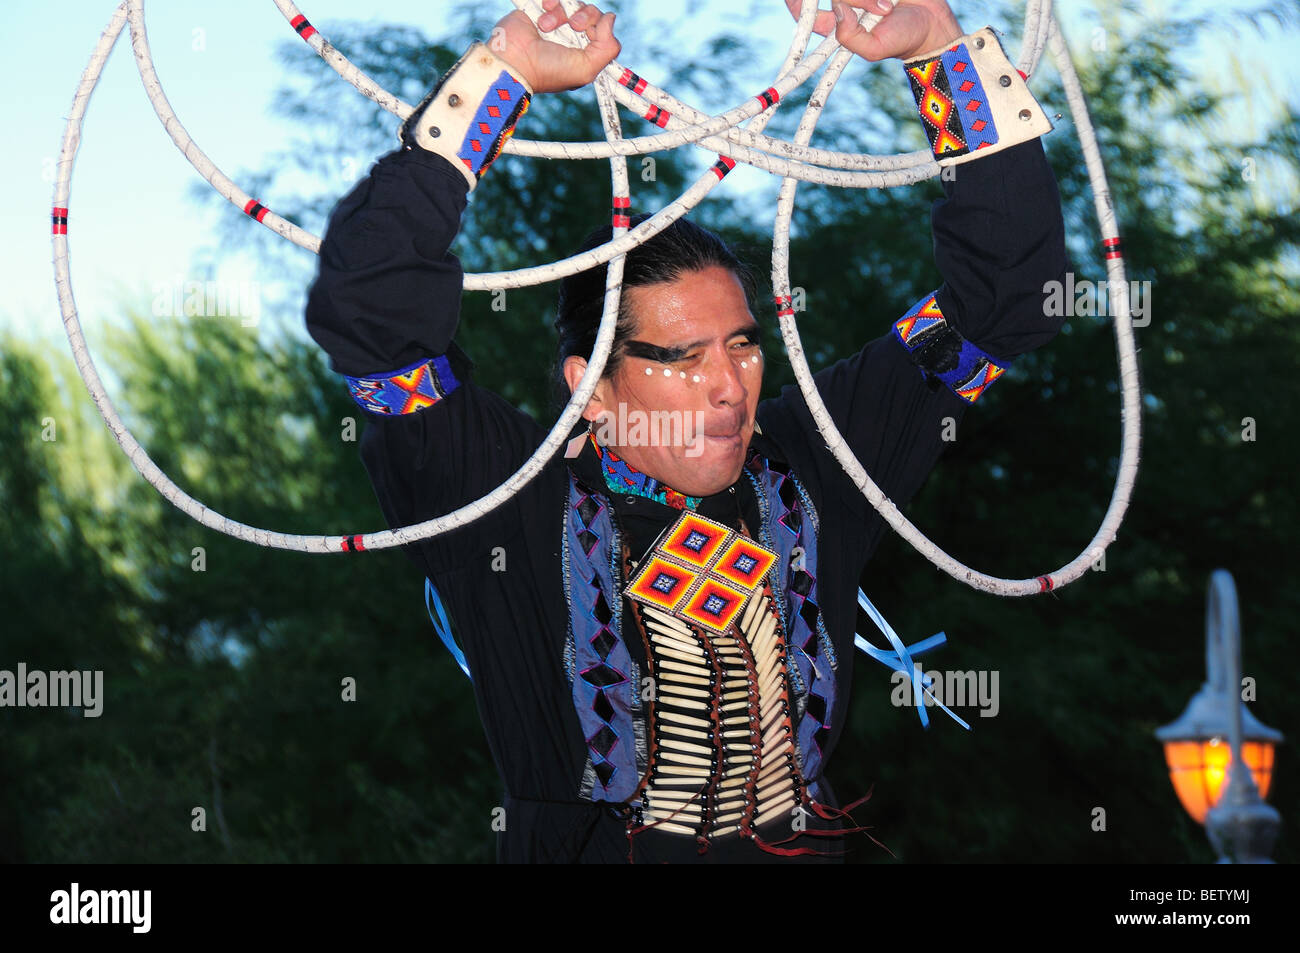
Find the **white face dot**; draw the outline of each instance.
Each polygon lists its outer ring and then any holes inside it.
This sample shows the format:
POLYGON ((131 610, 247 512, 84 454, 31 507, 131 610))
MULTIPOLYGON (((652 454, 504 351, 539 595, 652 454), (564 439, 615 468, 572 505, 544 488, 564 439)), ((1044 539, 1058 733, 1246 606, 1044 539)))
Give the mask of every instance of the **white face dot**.
POLYGON ((645 371, 648 376, 653 374, 653 370, 651 368, 647 367, 645 371))
POLYGON ((740 365, 742 369, 746 369, 748 366, 747 362, 742 361, 740 365))
POLYGON ((692 377, 693 382, 698 383, 701 379, 700 375, 697 374, 692 377))
POLYGON ((666 377, 670 377, 671 375, 671 369, 665 367, 664 372, 664 376, 666 377))
POLYGON ((684 371, 682 371, 681 373, 680 371, 680 376, 682 379, 686 379, 686 375, 684 371))

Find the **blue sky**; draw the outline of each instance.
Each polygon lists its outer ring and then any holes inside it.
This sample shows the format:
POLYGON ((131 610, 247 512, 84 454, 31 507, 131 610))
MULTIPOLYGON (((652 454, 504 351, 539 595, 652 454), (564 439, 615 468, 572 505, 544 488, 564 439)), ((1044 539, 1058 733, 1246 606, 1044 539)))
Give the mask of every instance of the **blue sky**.
MULTIPOLYGON (((197 175, 166 136, 143 92, 125 30, 110 58, 89 108, 73 178, 69 233, 74 294, 93 349, 99 327, 118 316, 126 299, 146 308, 158 284, 204 277, 194 264, 195 252, 209 242, 216 215, 240 217, 233 206, 197 208, 188 196, 197 175)), ((49 227, 54 162, 79 77, 116 4, 111 0, 62 0, 48 4, 28 3, 9 11, 4 70, 6 148, 0 151, 0 170, 9 186, 0 238, 5 295, 0 322, 65 345, 54 288, 49 227)), ((236 182, 248 170, 258 170, 293 129, 270 111, 272 94, 282 79, 273 49, 294 34, 270 0, 170 0, 145 4, 154 63, 174 109, 199 144, 236 182)), ((397 22, 437 34, 441 2, 408 0, 302 0, 301 9, 346 54, 346 20, 397 22)), ((1241 82, 1227 52, 1252 63, 1249 82, 1268 83, 1297 103, 1300 92, 1280 64, 1297 37, 1245 35, 1198 51, 1197 62, 1227 85, 1241 82)), ((756 0, 708 0, 709 28, 725 23, 777 43, 787 37, 791 21, 780 0, 745 22, 756 0)), ((266 274, 256 261, 233 259, 226 263, 221 278, 258 282, 268 299, 286 301, 291 315, 305 290, 300 277, 266 274)), ((1063 4, 1067 35, 1079 50, 1097 23, 1095 2, 1063 4)), ((686 0, 655 0, 651 10, 684 23, 684 43, 693 36, 690 19, 679 16, 686 0)), ((986 23, 983 4, 952 2, 966 30, 986 23)), ((751 85, 761 89, 780 62, 774 51, 771 63, 757 64, 751 85)), ((717 101, 695 103, 713 112, 736 104, 735 89, 719 91, 717 101)), ((623 57, 637 71, 654 76, 653 66, 623 57)), ((300 250, 305 270, 314 267, 310 253, 300 250)), ((744 188, 744 178, 729 178, 727 186, 744 188)), ((350 185, 340 180, 335 186, 340 198, 350 185)), ((340 81, 340 95, 358 95, 340 81)), ((1244 109, 1240 122, 1259 121, 1244 109)), ((275 196, 258 196, 274 209, 275 196)), ((1019 39, 1007 45, 1014 57, 1019 39)))

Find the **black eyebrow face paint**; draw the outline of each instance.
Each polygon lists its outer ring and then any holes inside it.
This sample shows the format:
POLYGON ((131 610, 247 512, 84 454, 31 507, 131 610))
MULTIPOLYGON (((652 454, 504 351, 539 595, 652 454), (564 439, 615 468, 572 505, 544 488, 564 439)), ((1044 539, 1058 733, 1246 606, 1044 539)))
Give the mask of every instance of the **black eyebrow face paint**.
POLYGON ((682 348, 668 348, 637 340, 631 340, 625 343, 625 353, 631 356, 663 363, 670 363, 680 360, 686 356, 687 351, 682 348))
MULTIPOLYGON (((693 342, 685 347, 665 347, 638 340, 631 340, 625 343, 625 353, 631 356, 664 363, 670 363, 683 359, 695 348, 704 345, 706 341, 693 342)), ((740 336, 750 343, 761 343, 761 331, 756 325, 736 332, 733 336, 740 336)))

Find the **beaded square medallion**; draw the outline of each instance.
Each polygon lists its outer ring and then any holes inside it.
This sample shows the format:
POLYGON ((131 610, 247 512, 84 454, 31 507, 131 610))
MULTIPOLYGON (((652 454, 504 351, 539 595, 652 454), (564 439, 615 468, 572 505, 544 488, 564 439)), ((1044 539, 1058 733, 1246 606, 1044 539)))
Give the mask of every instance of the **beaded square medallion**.
POLYGON ((687 510, 660 537, 646 555, 624 593, 632 600, 664 610, 679 619, 719 634, 725 632, 744 608, 750 597, 761 590, 768 571, 778 558, 775 554, 727 526, 687 510))

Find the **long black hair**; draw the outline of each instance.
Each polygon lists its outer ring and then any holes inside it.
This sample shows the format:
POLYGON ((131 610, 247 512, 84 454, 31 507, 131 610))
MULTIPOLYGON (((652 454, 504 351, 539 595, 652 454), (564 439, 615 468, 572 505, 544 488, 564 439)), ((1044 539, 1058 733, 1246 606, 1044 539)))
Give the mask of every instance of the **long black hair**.
MULTIPOLYGON (((727 246, 717 234, 681 217, 655 236, 627 253, 622 282, 624 292, 631 288, 672 281, 687 273, 717 266, 730 270, 742 284, 748 305, 753 308, 756 284, 753 272, 727 246)), ((563 373, 564 360, 573 355, 589 358, 593 351, 603 311, 607 266, 603 264, 561 279, 555 324, 558 335, 557 357, 552 373, 554 411, 558 413, 569 401, 572 394, 563 373)), ((612 349, 601 378, 609 379, 618 371, 623 360, 625 343, 638 333, 638 321, 628 303, 628 294, 620 295, 620 306, 612 349)), ((591 233, 578 251, 585 251, 610 241, 613 227, 608 224, 591 233)), ((631 217, 630 224, 634 227, 649 218, 648 213, 631 217)))

